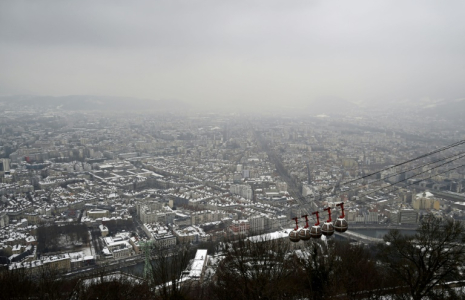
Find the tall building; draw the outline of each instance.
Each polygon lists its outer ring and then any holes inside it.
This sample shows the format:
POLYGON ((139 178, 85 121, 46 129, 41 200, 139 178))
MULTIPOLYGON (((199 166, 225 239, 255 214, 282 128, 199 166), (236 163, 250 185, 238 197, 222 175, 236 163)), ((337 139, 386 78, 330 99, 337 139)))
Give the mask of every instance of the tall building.
POLYGON ((369 211, 367 215, 366 216, 366 223, 378 223, 379 219, 379 216, 377 211, 369 211))
POLYGON ((157 210, 153 210, 149 207, 148 206, 142 205, 140 210, 140 214, 139 216, 142 223, 161 223, 166 225, 167 224, 173 224, 175 216, 175 212, 168 206, 164 207, 161 209, 157 210))
POLYGON ((244 198, 249 200, 253 199, 253 191, 251 186, 250 185, 242 184, 244 185, 238 184, 232 184, 230 187, 230 191, 232 194, 239 195, 244 198))
POLYGON ((401 209, 399 213, 398 219, 400 224, 417 224, 418 222, 418 212, 412 209, 401 209))
POLYGON ((0 215, 0 228, 1 228, 5 227, 9 225, 9 217, 6 212, 1 212, 0 215))
POLYGON ((440 208, 440 203, 438 199, 434 198, 434 195, 429 192, 425 192, 423 193, 417 194, 413 201, 412 200, 412 205, 415 210, 419 210, 432 209, 439 210, 440 208))
POLYGON ((0 158, 0 172, 3 174, 10 174, 10 160, 6 158, 2 158, 1 160, 0 158))
POLYGON ((231 232, 235 235, 245 235, 249 234, 250 224, 248 220, 233 220, 232 223, 229 228, 231 232))
POLYGON ((249 224, 249 229, 251 233, 263 233, 265 229, 265 216, 260 215, 256 215, 248 218, 249 224))
POLYGON ((277 183, 276 181, 276 185, 277 189, 280 193, 282 191, 287 191, 288 185, 287 187, 287 183, 282 181, 278 181, 277 183))

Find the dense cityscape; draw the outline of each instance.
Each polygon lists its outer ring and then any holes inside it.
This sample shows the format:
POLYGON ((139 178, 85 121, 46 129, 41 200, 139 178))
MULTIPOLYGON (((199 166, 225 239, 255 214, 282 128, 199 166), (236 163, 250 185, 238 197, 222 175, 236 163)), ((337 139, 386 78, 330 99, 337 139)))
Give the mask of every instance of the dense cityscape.
MULTIPOLYGON (((9 270, 23 269, 33 274, 46 265, 68 277, 88 275, 103 267, 116 271, 146 263, 147 246, 168 250, 184 245, 205 250, 201 264, 186 266, 189 280, 197 281, 214 275, 221 255, 206 252, 225 242, 269 234, 268 238, 289 244, 288 235, 294 226, 293 218, 319 210, 322 220, 327 217, 322 212, 325 207, 333 207, 332 218, 336 219, 339 213, 335 205, 344 202, 349 231, 328 239, 347 239, 352 242, 370 244, 382 241, 382 235, 375 236, 365 233, 370 230, 397 228, 415 230, 427 215, 463 222, 464 182, 463 143, 455 143, 463 138, 464 132, 454 131, 454 122, 443 121, 428 133, 424 132, 426 122, 439 123, 434 117, 405 118, 409 114, 392 116, 373 111, 352 111, 343 117, 322 115, 304 117, 287 117, 272 115, 156 112, 150 113, 106 113, 91 111, 68 111, 47 107, 31 110, 23 106, 3 105, 1 148, 2 153, 1 166, 0 247, 2 263, 9 270), (444 131, 456 133, 444 135, 444 131)), ((292 245, 293 249, 306 248, 304 240, 292 245)))
POLYGON ((464 1, 389 0, 313 1, 252 0, 248 1, 182 0, 92 1, 20 0, 0 2, 0 299, 81 300, 107 299, 134 300, 437 300, 465 299, 465 37, 464 1))

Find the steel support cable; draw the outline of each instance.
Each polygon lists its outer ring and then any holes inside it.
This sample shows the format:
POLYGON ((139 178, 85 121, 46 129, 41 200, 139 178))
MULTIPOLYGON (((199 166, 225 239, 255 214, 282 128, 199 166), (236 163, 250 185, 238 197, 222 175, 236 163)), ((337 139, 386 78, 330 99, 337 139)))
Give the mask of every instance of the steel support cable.
MULTIPOLYGON (((419 175, 423 174, 440 167, 462 158, 465 158, 465 154, 457 158, 453 159, 438 166, 436 166, 432 168, 410 177, 393 183, 386 187, 380 188, 365 194, 363 196, 371 195, 372 194, 383 189, 389 188, 395 185, 396 184, 406 181, 415 177, 419 175)), ((433 176, 437 176, 451 171, 461 167, 465 165, 465 164, 454 168, 450 169, 447 170, 438 174, 433 175, 426 178, 424 180, 432 178, 433 176)), ((401 187, 397 188, 400 189, 401 187)), ((412 184, 407 185, 408 186, 412 184)))
MULTIPOLYGON (((426 163, 422 165, 417 166, 410 169, 399 172, 397 172, 388 176, 384 178, 378 179, 372 182, 369 183, 371 184, 376 183, 384 180, 401 174, 402 173, 409 172, 426 166, 437 163, 441 162, 448 159, 465 154, 465 151, 464 151, 457 154, 454 154, 448 157, 439 159, 439 160, 432 162, 426 163)), ((336 196, 340 196, 342 194, 358 189, 358 187, 352 187, 354 188, 350 188, 347 190, 339 192, 336 196)), ((412 178, 413 177, 409 177, 408 179, 412 178)), ((417 176, 418 174, 414 175, 417 176)))
MULTIPOLYGON (((415 177, 422 174, 426 173, 443 166, 452 162, 460 159, 465 158, 465 154, 462 153, 459 157, 457 157, 437 166, 435 166, 427 170, 415 175, 396 182, 394 183, 389 184, 389 186, 380 188, 365 194, 361 197, 365 197, 372 194, 384 189, 391 187, 399 183, 406 181, 415 177)), ((434 176, 440 175, 451 171, 461 167, 465 165, 461 165, 457 167, 450 169, 447 170, 438 174, 430 176, 424 179, 429 179, 433 177, 434 176)), ((308 211, 305 205, 301 205, 305 210, 308 214, 308 211)), ((393 192, 401 188, 401 187, 398 188, 389 192, 393 192)), ((314 220, 315 220, 315 216, 314 218, 311 214, 309 216, 314 220)), ((441 162, 439 161, 438 161, 434 163, 441 162)), ((408 186, 412 184, 407 185, 408 186)), ((339 195, 342 193, 338 194, 339 195)))
MULTIPOLYGON (((455 147, 465 144, 465 140, 462 140, 443 147, 419 156, 417 157, 389 167, 380 170, 360 177, 346 182, 342 183, 342 185, 353 183, 360 180, 377 174, 390 169, 398 167, 417 160, 423 158, 427 157, 432 155, 455 147)), ((311 219, 315 220, 312 214, 309 214, 308 210, 297 197, 296 201, 299 207, 303 207, 307 214, 311 219)), ((412 169, 413 170, 430 164, 439 162, 452 157, 457 156, 455 155, 450 156, 450 157, 426 164, 412 169)), ((435 167, 419 174, 414 175, 416 176, 432 170, 443 165, 435 167)), ((331 187, 319 192, 327 192, 335 187, 331 187)), ((410 177, 406 179, 395 183, 396 184, 412 178, 410 177)), ((387 178, 394 176, 399 174, 393 174, 387 178)), ((445 164, 449 163, 459 158, 453 160, 446 163, 445 164)), ((405 172, 412 171, 410 170, 404 171, 405 172)), ((343 193, 339 193, 338 196, 342 194, 343 193)), ((457 155, 465 153, 463 152, 457 155)), ((389 185, 391 186, 394 184, 389 185)))
MULTIPOLYGON (((397 172, 386 177, 381 179, 376 180, 370 183, 375 183, 386 179, 395 176, 399 175, 401 173, 409 172, 426 166, 443 161, 460 155, 465 154, 465 151, 464 151, 457 154, 454 154, 448 157, 439 159, 439 160, 432 162, 426 163, 422 165, 417 166, 406 170, 400 171, 402 172, 397 172)), ((350 188, 348 191, 351 190, 350 188)))
POLYGON ((357 181, 371 176, 390 169, 395 168, 414 161, 419 159, 424 158, 429 156, 449 149, 455 147, 465 144, 465 140, 461 140, 453 143, 449 145, 443 146, 444 147, 429 152, 421 155, 417 157, 389 167, 387 167, 378 171, 368 174, 352 180, 342 183, 344 185, 352 183, 357 181))
MULTIPOLYGON (((451 171, 465 166, 465 164, 462 164, 462 165, 449 169, 443 172, 439 173, 433 176, 435 176, 440 175, 451 171)), ((387 192, 382 192, 383 194, 390 193, 394 192, 402 188, 404 188, 414 184, 415 183, 409 183, 411 184, 407 184, 404 186, 395 188, 394 190, 387 192)), ((427 178, 425 179, 430 179, 432 176, 427 178)))
POLYGON ((441 152, 460 145, 465 144, 465 140, 462 140, 449 145, 445 146, 441 148, 427 153, 417 157, 389 167, 387 167, 381 170, 365 175, 347 182, 343 183, 344 185, 347 184, 355 182, 361 179, 363 179, 387 170, 398 167, 413 161, 441 152))
MULTIPOLYGON (((348 184, 353 183, 360 180, 382 172, 414 161, 435 154, 449 149, 463 144, 465 143, 465 139, 461 141, 457 142, 428 153, 424 154, 420 156, 403 162, 383 169, 366 175, 360 177, 340 184, 340 185, 344 185, 348 184)), ((320 191, 320 194, 331 190, 335 187, 333 186, 334 187, 327 188, 320 191)), ((397 173, 390 175, 388 178, 399 174, 397 173)), ((436 162, 431 162, 424 165, 428 165, 434 163, 436 162)), ((412 170, 406 170, 408 171, 404 171, 402 172, 407 172, 412 170)), ((443 159, 442 159, 438 161, 445 160, 443 159)))

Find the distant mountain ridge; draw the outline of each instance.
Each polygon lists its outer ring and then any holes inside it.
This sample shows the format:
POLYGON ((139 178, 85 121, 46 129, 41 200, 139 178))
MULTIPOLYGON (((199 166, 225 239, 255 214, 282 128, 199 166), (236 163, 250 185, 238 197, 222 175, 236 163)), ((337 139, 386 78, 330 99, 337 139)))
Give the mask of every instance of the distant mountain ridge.
POLYGON ((309 102, 306 107, 306 111, 313 115, 325 114, 326 115, 338 114, 358 109, 360 107, 356 104, 341 98, 337 97, 319 97, 309 102))
POLYGON ((438 117, 446 119, 458 119, 463 121, 465 118, 465 98, 460 99, 450 100, 440 102, 432 106, 430 106, 424 109, 425 113, 438 117))
POLYGON ((47 96, 15 95, 13 96, 0 96, 0 103, 7 105, 16 105, 33 107, 38 105, 43 107, 58 108, 65 110, 81 110, 85 111, 96 110, 98 111, 103 110, 117 110, 136 111, 145 110, 153 111, 166 110, 189 109, 190 105, 182 101, 174 99, 162 100, 153 100, 128 97, 99 96, 87 95, 81 95, 59 96, 57 97, 47 96))

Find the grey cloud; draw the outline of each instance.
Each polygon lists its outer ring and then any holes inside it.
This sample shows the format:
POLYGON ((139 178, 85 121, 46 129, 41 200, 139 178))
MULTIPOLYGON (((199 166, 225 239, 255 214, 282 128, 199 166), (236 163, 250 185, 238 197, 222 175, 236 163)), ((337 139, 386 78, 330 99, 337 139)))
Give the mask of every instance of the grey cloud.
POLYGON ((461 1, 449 1, 445 3, 434 1, 187 1, 46 1, 1 1, 0 7, 0 94, 22 91, 30 93, 58 95, 77 94, 92 94, 139 97, 156 99, 172 97, 198 103, 224 103, 229 102, 266 104, 285 101, 303 104, 314 98, 333 96, 353 101, 387 101, 392 98, 461 97, 464 91, 462 78, 465 78, 465 25, 461 14, 464 10, 465 3, 461 1))

